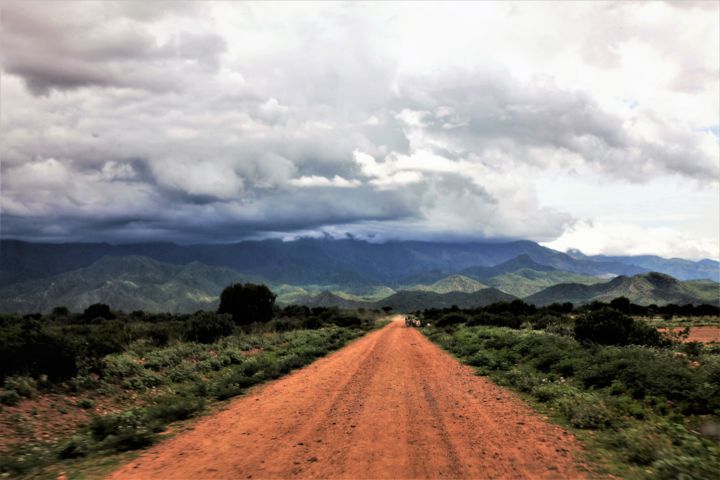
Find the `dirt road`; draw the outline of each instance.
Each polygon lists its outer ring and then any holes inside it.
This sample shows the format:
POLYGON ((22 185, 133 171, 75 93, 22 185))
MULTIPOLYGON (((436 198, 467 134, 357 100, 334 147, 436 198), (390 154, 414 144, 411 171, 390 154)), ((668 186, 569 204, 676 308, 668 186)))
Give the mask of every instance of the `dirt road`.
POLYGON ((573 459, 580 448, 573 436, 546 422, 512 393, 498 387, 457 362, 414 329, 404 327, 400 316, 393 323, 282 379, 259 388, 232 402, 226 410, 199 421, 195 428, 154 447, 110 477, 115 479, 344 478, 360 479, 379 478, 583 478, 573 459))
MULTIPOLYGON (((694 326, 690 328, 688 337, 682 340, 685 342, 696 342, 707 343, 720 342, 720 327, 714 326, 694 326)), ((683 327, 674 327, 670 329, 664 328, 657 329, 660 331, 665 332, 669 330, 676 333, 683 331, 683 327)))

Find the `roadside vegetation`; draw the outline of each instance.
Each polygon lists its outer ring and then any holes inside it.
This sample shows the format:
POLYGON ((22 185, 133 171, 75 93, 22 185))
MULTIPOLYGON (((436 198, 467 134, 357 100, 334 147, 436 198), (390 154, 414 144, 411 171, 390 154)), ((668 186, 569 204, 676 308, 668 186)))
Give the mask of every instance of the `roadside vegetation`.
POLYGON ((703 325, 718 325, 718 307, 639 307, 620 297, 609 304, 596 302, 576 310, 571 304, 555 305, 540 309, 518 301, 469 310, 451 309, 423 311, 415 314, 429 338, 497 383, 517 391, 540 411, 574 432, 586 444, 589 463, 598 475, 611 474, 624 478, 692 479, 715 479, 720 469, 720 344, 682 343, 682 333, 671 336, 658 332, 657 327, 703 325))
POLYGON ((176 424, 211 409, 221 401, 243 393, 248 387, 279 377, 341 347, 379 325, 380 313, 371 311, 339 311, 335 309, 291 306, 281 309, 274 306, 275 296, 265 286, 236 284, 224 290, 218 312, 199 312, 187 315, 113 312, 107 305, 96 304, 77 314, 59 306, 49 315, 0 315, 0 477, 46 476, 54 479, 60 471, 75 472, 106 462, 108 456, 145 447, 172 432, 176 424))

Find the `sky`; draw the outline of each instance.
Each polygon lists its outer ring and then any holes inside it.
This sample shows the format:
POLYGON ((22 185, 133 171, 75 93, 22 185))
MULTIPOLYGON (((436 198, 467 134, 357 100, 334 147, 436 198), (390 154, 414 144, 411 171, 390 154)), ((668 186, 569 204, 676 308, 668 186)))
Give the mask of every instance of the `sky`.
POLYGON ((0 5, 0 188, 0 236, 37 241, 109 241, 115 243, 166 240, 182 243, 227 242, 250 238, 346 237, 381 241, 405 239, 442 241, 533 240, 558 250, 578 249, 587 254, 653 254, 694 259, 720 257, 720 3, 716 1, 646 2, 315 3, 3 1, 0 5))

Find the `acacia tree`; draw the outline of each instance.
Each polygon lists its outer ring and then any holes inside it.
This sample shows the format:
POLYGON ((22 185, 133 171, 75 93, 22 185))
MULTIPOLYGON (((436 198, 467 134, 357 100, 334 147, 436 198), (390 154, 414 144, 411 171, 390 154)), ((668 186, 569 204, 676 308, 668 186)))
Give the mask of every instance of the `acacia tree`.
POLYGON ((266 285, 246 284, 236 283, 225 288, 221 294, 220 299, 220 304, 217 312, 221 314, 228 314, 232 315, 233 321, 238 324, 248 324, 256 322, 267 322, 273 318, 273 309, 276 296, 266 285))

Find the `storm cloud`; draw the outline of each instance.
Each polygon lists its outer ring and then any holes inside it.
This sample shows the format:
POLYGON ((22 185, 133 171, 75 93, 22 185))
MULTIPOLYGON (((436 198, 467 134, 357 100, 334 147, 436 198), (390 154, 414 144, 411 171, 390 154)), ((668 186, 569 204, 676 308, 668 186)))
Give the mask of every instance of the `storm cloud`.
POLYGON ((288 4, 177 2, 3 2, 2 7, 2 237, 55 240, 124 240, 228 241, 258 237, 348 233, 364 238, 468 239, 519 238, 551 242, 581 220, 572 208, 544 205, 533 178, 553 172, 625 184, 652 185, 656 178, 677 177, 705 189, 717 189, 718 163, 717 137, 710 129, 720 122, 704 103, 718 99, 717 30, 706 26, 707 4, 679 9, 672 5, 647 6, 650 22, 637 22, 639 5, 607 4, 545 7, 498 4, 416 8, 362 4, 326 4, 307 9, 288 4), (668 37, 669 17, 700 26, 674 43, 655 39, 668 37), (647 53, 645 89, 632 76, 637 53, 647 53), (532 18, 568 26, 562 40, 551 25, 532 26, 532 18), (625 84, 625 90, 597 80, 604 78, 625 84), (615 21, 622 25, 617 34, 605 27, 615 21), (695 43, 705 43, 707 52, 698 52, 695 43))

